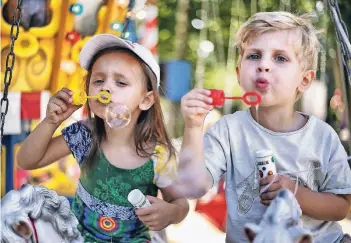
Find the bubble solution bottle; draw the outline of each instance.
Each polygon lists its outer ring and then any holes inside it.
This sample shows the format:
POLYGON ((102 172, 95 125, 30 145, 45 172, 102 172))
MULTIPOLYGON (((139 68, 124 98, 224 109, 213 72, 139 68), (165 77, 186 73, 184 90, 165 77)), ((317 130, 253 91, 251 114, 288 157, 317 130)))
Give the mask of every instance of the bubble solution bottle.
POLYGON ((261 150, 256 152, 256 163, 259 171, 260 177, 261 178, 263 178, 267 176, 271 176, 277 174, 275 160, 273 154, 274 153, 270 150, 261 150))
POLYGON ((150 203, 144 194, 138 189, 133 189, 128 195, 128 201, 136 208, 144 208, 152 205, 150 203))
MULTIPOLYGON (((150 202, 148 200, 144 194, 138 189, 133 189, 128 195, 128 201, 136 208, 143 208, 151 206, 150 202)), ((150 231, 151 241, 153 243, 166 243, 156 231, 150 231)))

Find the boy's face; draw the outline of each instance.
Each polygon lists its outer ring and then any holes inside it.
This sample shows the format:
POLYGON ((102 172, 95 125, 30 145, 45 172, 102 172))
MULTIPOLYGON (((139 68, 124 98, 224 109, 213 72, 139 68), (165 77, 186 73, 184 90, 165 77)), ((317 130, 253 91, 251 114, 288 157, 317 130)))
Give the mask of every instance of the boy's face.
POLYGON ((245 92, 252 91, 256 91, 260 93, 262 97, 261 106, 280 106, 286 104, 294 104, 296 99, 297 91, 302 92, 306 91, 310 85, 314 77, 314 71, 303 72, 299 61, 295 53, 298 47, 294 44, 297 40, 295 32, 288 31, 272 31, 264 33, 253 39, 251 43, 247 45, 242 56, 241 66, 237 68, 238 79, 242 88, 245 92))

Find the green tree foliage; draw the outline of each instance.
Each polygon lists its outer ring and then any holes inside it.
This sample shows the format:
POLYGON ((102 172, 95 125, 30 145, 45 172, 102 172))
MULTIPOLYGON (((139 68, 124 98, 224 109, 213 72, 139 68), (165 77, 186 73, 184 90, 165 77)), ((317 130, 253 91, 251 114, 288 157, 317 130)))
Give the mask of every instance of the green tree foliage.
MULTIPOLYGON (((216 72, 216 69, 221 69, 220 74, 227 67, 220 66, 219 61, 219 52, 220 47, 215 34, 220 30, 222 34, 225 63, 228 59, 228 47, 234 43, 229 43, 229 37, 235 33, 230 31, 231 22, 233 20, 234 32, 242 22, 246 20, 253 12, 260 11, 276 11, 281 9, 290 11, 297 13, 316 11, 316 0, 203 0, 209 3, 207 38, 213 43, 215 47, 214 51, 206 58, 206 77, 216 76, 208 72, 216 72), (217 7, 218 14, 216 17, 214 14, 217 7)), ((159 9, 159 46, 160 60, 165 61, 175 58, 175 33, 177 0, 163 0, 157 2, 159 9)), ((194 28, 191 24, 192 19, 201 19, 201 0, 190 0, 189 12, 188 35, 187 42, 183 44, 186 45, 186 52, 185 59, 191 62, 193 69, 196 67, 197 53, 199 46, 199 35, 200 31, 194 28)), ((324 13, 314 20, 317 28, 328 29, 328 36, 331 42, 335 38, 333 26, 328 17, 329 13, 324 5, 324 13)), ((341 11, 343 15, 343 19, 350 32, 351 24, 351 3, 347 0, 338 0, 341 11)), ((212 81, 216 83, 205 83, 211 87, 216 87, 218 81, 212 81)))

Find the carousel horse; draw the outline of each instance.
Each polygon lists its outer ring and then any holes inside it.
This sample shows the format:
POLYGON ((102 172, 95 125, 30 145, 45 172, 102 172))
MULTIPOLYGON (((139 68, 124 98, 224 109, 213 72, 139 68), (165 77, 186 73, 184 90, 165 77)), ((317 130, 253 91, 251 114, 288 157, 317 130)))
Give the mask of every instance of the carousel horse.
POLYGON ((276 197, 271 203, 267 209, 261 221, 258 225, 250 223, 245 225, 244 230, 250 242, 255 243, 278 243, 282 242, 287 243, 308 243, 312 242, 312 236, 311 232, 303 228, 301 219, 302 211, 293 193, 289 190, 281 190, 276 197))
POLYGON ((18 190, 13 190, 7 193, 1 201, 1 212, 0 223, 2 230, 0 237, 0 243, 28 243, 26 242, 37 243, 47 242, 56 243, 79 243, 83 242, 83 238, 77 228, 78 222, 75 216, 71 211, 68 199, 59 195, 54 191, 41 186, 33 186, 29 184, 25 184, 18 190))

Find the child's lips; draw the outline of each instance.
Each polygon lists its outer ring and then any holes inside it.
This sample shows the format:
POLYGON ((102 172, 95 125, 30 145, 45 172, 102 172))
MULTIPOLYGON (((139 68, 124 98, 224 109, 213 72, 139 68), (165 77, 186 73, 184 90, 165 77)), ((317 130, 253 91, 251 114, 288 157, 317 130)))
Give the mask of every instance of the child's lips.
POLYGON ((108 98, 106 95, 101 95, 101 98, 104 100, 108 100, 109 96, 108 98))
POLYGON ((269 86, 269 82, 265 79, 264 78, 260 78, 258 79, 257 79, 255 84, 257 89, 265 89, 269 86))

